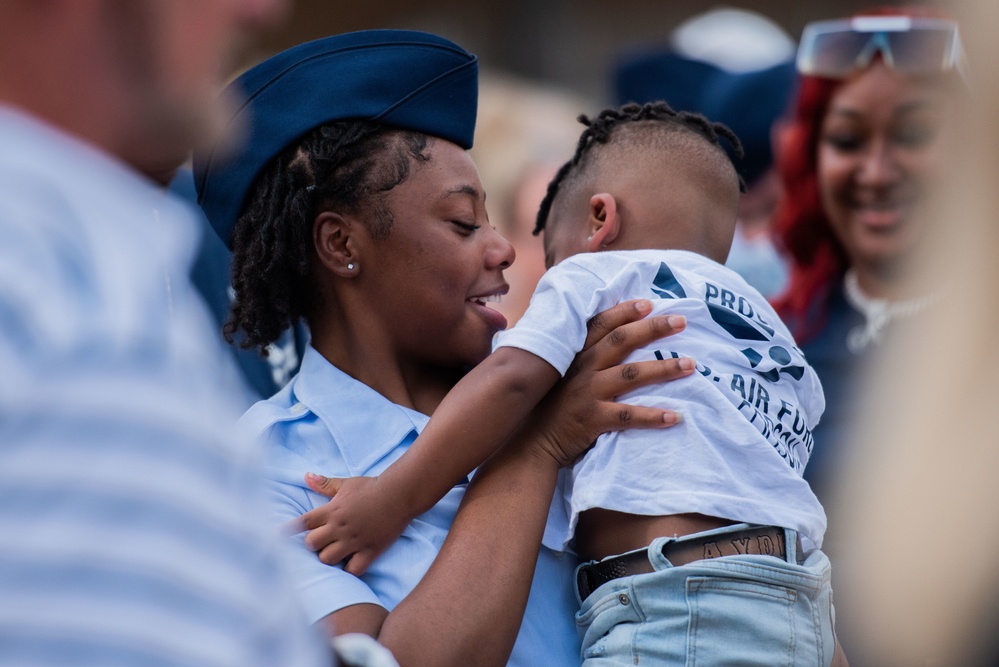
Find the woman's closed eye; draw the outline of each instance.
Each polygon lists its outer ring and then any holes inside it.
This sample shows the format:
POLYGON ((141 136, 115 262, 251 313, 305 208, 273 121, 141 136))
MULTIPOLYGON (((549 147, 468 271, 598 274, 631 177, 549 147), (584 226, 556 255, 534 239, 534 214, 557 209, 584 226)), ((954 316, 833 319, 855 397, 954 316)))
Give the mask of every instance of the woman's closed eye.
POLYGON ((841 152, 851 152, 859 149, 864 145, 865 138, 856 133, 836 132, 832 132, 823 136, 822 139, 828 145, 841 152))
POLYGON ((895 132, 893 137, 896 142, 901 145, 912 148, 919 148, 927 145, 933 142, 938 133, 938 127, 930 124, 912 124, 899 127, 895 132))
POLYGON ((465 233, 470 234, 481 228, 481 225, 462 222, 458 220, 451 220, 452 224, 453 224, 465 233))

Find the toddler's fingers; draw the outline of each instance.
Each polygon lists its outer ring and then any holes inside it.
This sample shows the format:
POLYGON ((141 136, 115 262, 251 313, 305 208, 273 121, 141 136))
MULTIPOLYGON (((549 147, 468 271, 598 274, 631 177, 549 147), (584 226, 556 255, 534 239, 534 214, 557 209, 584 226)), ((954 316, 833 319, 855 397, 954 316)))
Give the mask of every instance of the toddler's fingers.
POLYGON ((305 474, 305 482, 310 489, 316 492, 331 498, 335 496, 338 491, 345 480, 341 478, 332 478, 310 472, 305 474))
POLYGON ((321 549, 317 554, 320 561, 328 565, 335 565, 346 559, 350 558, 352 554, 351 550, 342 542, 334 541, 321 549))
POLYGON ((290 520, 280 525, 279 530, 282 535, 293 536, 308 530, 303 519, 304 515, 290 520))
POLYGON ((293 522, 296 521, 299 528, 298 532, 317 529, 329 523, 328 508, 324 505, 309 511, 302 515, 292 522, 289 522, 290 527, 294 528, 293 522))
POLYGON ((359 577, 368 569, 376 556, 371 550, 362 550, 350 556, 344 567, 345 571, 359 577))
POLYGON ((305 535, 304 540, 305 546, 310 550, 318 553, 329 545, 337 541, 337 537, 335 531, 328 525, 323 524, 316 528, 311 530, 305 535))

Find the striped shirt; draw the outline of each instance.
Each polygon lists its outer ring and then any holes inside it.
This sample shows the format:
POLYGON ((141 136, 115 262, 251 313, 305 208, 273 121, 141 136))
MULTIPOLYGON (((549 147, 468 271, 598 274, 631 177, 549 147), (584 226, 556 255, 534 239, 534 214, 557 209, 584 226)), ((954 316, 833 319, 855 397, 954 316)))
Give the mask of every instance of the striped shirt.
POLYGON ((287 575, 281 543, 259 517, 257 464, 233 438, 235 374, 187 277, 197 238, 196 222, 185 206, 107 155, 13 109, 0 105, 0 370, 0 665, 319 665, 333 660, 317 631, 307 624, 287 575))

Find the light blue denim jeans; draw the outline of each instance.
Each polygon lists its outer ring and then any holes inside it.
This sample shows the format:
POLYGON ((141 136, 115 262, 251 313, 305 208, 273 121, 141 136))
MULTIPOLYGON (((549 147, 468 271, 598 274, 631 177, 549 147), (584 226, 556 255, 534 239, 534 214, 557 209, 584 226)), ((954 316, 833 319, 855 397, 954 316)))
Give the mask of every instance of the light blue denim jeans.
POLYGON ((666 667, 692 667, 696 665, 829 666, 835 646, 829 560, 819 549, 809 554, 802 564, 796 564, 796 532, 785 531, 789 563, 769 556, 742 555, 697 561, 675 568, 661 553, 665 543, 745 529, 745 523, 678 538, 659 538, 651 543, 648 553, 654 572, 615 579, 600 586, 583 601, 575 619, 582 638, 583 667, 603 667, 613 665, 652 665, 666 667))

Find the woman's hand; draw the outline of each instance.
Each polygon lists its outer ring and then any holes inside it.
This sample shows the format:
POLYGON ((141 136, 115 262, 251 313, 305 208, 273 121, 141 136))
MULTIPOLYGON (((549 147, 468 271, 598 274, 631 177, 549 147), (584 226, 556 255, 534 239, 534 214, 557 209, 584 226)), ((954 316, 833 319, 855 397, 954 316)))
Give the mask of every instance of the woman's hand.
POLYGON ((589 321, 585 348, 578 354, 564 377, 552 390, 533 413, 529 425, 533 452, 549 458, 562 467, 570 465, 587 450, 601 433, 628 428, 665 428, 678 423, 680 415, 669 410, 616 403, 617 396, 650 384, 669 381, 690 375, 696 366, 690 358, 657 360, 620 364, 630 353, 645 344, 677 333, 686 327, 686 319, 681 316, 660 316, 644 319, 653 306, 647 299, 621 303, 597 315, 589 321))

